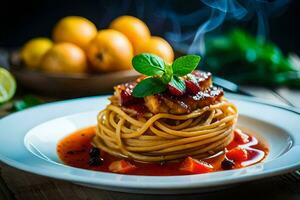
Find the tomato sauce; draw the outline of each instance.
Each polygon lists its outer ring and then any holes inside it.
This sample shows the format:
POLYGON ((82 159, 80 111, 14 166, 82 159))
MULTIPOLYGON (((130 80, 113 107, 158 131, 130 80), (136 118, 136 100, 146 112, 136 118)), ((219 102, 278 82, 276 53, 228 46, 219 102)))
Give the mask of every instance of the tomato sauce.
MULTIPOLYGON (((100 155, 103 159, 103 163, 99 166, 91 166, 89 163, 90 157, 89 153, 92 148, 91 141, 95 133, 95 127, 87 127, 89 128, 82 129, 71 134, 60 141, 57 147, 57 152, 61 160, 67 165, 79 168, 92 170, 105 172, 109 172, 109 165, 114 161, 120 160, 120 158, 114 157, 103 151, 102 150, 100 155)), ((137 167, 133 170, 127 174, 136 175, 162 176, 183 175, 187 175, 191 173, 180 170, 180 166, 182 162, 171 161, 159 163, 143 163, 130 160, 128 161, 137 167)), ((235 163, 234 169, 239 168, 245 167, 260 162, 265 158, 268 153, 268 149, 265 145, 260 142, 253 136, 246 134, 249 139, 247 143, 243 143, 235 138, 225 149, 229 150, 239 146, 247 150, 248 154, 247 160, 240 162, 235 163)), ((222 152, 208 158, 202 160, 212 165, 214 169, 213 171, 223 171, 221 164, 225 157, 224 153, 222 152)))

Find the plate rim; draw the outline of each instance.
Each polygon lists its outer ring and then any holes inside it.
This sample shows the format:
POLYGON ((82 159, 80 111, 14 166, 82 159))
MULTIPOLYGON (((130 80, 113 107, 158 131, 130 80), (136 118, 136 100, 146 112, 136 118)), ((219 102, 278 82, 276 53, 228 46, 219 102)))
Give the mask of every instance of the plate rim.
MULTIPOLYGON (((63 177, 51 174, 46 174, 41 171, 43 170, 34 171, 27 165, 11 159, 5 156, 0 152, 0 161, 20 170, 52 178, 74 182, 78 182, 92 185, 96 185, 103 188, 111 186, 117 188, 119 187, 124 188, 138 189, 149 190, 157 190, 169 188, 173 190, 176 189, 184 189, 201 188, 215 186, 219 186, 230 183, 231 184, 239 182, 249 181, 254 179, 263 178, 288 172, 295 170, 300 167, 300 162, 294 164, 287 169, 283 167, 274 171, 270 171, 262 173, 256 173, 249 176, 245 176, 238 178, 219 181, 211 182, 205 186, 199 185, 199 182, 190 182, 187 184, 172 184, 171 188, 170 187, 170 183, 166 183, 160 184, 150 187, 146 183, 146 185, 141 184, 137 187, 138 183, 129 184, 124 187, 124 182, 120 184, 116 184, 115 180, 103 183, 95 182, 87 182, 86 180, 88 177, 77 176, 73 175, 67 177, 65 176, 63 177)), ((285 110, 300 115, 300 110, 289 107, 276 104, 257 98, 249 97, 245 97, 245 96, 227 93, 227 96, 231 96, 230 98, 238 100, 261 104, 285 110)), ((66 103, 74 101, 81 101, 87 99, 91 99, 104 98, 108 95, 102 95, 100 96, 84 97, 82 98, 72 99, 44 104, 15 113, 0 119, 0 121, 5 120, 9 117, 12 117, 22 112, 30 111, 51 105, 66 103)), ((69 167, 73 169, 79 170, 83 170, 91 173, 91 170, 78 169, 73 167, 67 166, 63 167, 69 167)), ((182 177, 191 177, 191 175, 186 176, 170 176, 175 178, 182 177)), ((128 176, 136 177, 131 175, 122 175, 116 174, 121 177, 128 176)), ((95 172, 104 174, 117 175, 111 173, 95 172)), ((140 178, 150 177, 149 176, 137 176, 140 178)), ((153 179, 159 179, 162 177, 151 177, 153 179)), ((59 116, 51 119, 59 118, 64 116, 59 116)), ((236 172, 244 169, 237 169, 236 172)), ((192 175, 193 177, 200 176, 198 175, 192 175)), ((214 172, 217 173, 225 173, 223 172, 214 172)), ((23 148, 27 150, 24 145, 23 148)), ((39 123, 34 126, 40 125, 39 123)), ((73 113, 72 115, 77 113, 73 113)))

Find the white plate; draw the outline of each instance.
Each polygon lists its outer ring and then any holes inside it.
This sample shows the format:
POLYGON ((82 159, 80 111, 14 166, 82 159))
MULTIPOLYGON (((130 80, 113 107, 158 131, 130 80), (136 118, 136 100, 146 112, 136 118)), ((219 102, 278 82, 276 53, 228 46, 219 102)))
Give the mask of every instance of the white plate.
POLYGON ((56 147, 57 141, 72 132, 84 127, 96 124, 96 115, 99 110, 103 109, 108 102, 107 96, 86 98, 65 101, 47 104, 10 115, 0 120, 0 157, 1 161, 19 169, 44 176, 71 181, 78 184, 110 190, 141 193, 154 193, 158 194, 169 193, 199 192, 224 187, 236 183, 252 180, 284 173, 300 168, 300 117, 299 112, 276 106, 267 104, 256 99, 242 97, 235 95, 227 95, 227 97, 237 105, 240 114, 238 122, 239 126, 252 130, 259 138, 269 145, 270 152, 267 158, 264 162, 242 169, 195 175, 161 177, 157 176, 143 176, 123 175, 85 170, 71 167, 62 164, 58 158, 56 151, 56 147))

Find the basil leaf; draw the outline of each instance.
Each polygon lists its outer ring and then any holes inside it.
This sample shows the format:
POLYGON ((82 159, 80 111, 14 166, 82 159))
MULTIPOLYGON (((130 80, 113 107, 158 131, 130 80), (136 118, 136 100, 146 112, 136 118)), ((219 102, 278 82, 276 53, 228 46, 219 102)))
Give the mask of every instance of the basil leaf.
POLYGON ((166 84, 170 82, 172 78, 173 74, 172 66, 170 65, 165 65, 165 71, 161 77, 162 82, 166 84))
POLYGON ((173 74, 177 76, 183 76, 193 71, 198 65, 200 61, 201 57, 197 55, 185 55, 187 56, 183 56, 176 59, 172 65, 173 70, 173 74))
POLYGON ((149 96, 155 94, 160 93, 166 90, 166 86, 160 79, 156 78, 149 77, 151 78, 147 78, 138 83, 133 90, 133 96, 136 97, 142 97, 149 96))
POLYGON ((173 78, 171 80, 169 84, 179 90, 183 92, 187 89, 186 88, 185 82, 178 77, 177 76, 173 76, 173 78))
POLYGON ((132 64, 135 70, 145 75, 151 76, 158 75, 162 75, 164 71, 165 62, 159 57, 155 55, 147 53, 143 53, 136 56, 132 59, 132 64))

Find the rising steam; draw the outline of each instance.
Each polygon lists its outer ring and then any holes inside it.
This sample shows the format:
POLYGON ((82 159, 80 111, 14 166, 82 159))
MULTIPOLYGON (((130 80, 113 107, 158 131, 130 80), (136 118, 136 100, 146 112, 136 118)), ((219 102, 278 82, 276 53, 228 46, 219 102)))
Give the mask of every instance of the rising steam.
POLYGON ((205 44, 204 39, 206 34, 221 26, 226 21, 233 20, 237 21, 242 20, 257 20, 257 34, 264 38, 268 33, 268 18, 273 15, 279 12, 283 7, 289 3, 289 0, 275 0, 271 1, 263 0, 239 0, 241 1, 233 0, 201 0, 203 7, 196 11, 185 15, 179 15, 171 10, 166 11, 166 16, 171 22, 173 26, 173 31, 165 33, 167 38, 175 48, 183 52, 203 55, 205 52, 205 44), (194 31, 183 31, 188 29, 192 26, 199 27, 194 31))

